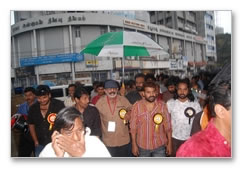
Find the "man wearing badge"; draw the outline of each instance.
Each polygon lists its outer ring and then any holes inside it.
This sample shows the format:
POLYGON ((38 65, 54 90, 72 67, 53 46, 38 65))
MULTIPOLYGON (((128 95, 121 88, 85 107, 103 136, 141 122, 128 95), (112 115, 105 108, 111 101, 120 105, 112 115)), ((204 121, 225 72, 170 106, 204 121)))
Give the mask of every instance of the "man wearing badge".
POLYGON ((30 132, 31 135, 35 145, 35 156, 39 157, 39 154, 46 144, 47 145, 50 141, 51 143, 51 138, 52 130, 56 116, 57 112, 58 112, 63 108, 65 107, 63 102, 58 100, 54 99, 51 98, 51 92, 49 87, 45 85, 39 85, 36 90, 37 102, 32 105, 29 110, 28 121, 30 132))
POLYGON ((167 152, 167 156, 171 154, 171 131, 170 116, 169 116, 166 104, 162 101, 158 101, 156 98, 156 84, 153 82, 145 82, 143 87, 143 91, 144 99, 141 100, 135 103, 132 108, 130 124, 130 130, 132 138, 132 152, 134 156, 145 157, 165 157, 167 152))
POLYGON ((107 80, 104 86, 106 95, 100 98, 96 104, 95 106, 96 106, 100 113, 102 133, 102 140, 106 146, 112 157, 128 157, 129 155, 129 146, 130 140, 128 126, 126 124, 130 118, 130 113, 131 105, 127 99, 123 96, 118 95, 118 91, 119 85, 116 81, 112 80, 107 80))
POLYGON ((190 90, 190 84, 189 79, 180 79, 176 87, 176 93, 175 97, 167 102, 168 112, 169 112, 171 116, 172 130, 172 155, 174 158, 178 149, 190 136, 192 125, 195 115, 196 114, 200 112, 201 110, 200 103, 199 105, 198 101, 194 100, 194 96, 190 90))

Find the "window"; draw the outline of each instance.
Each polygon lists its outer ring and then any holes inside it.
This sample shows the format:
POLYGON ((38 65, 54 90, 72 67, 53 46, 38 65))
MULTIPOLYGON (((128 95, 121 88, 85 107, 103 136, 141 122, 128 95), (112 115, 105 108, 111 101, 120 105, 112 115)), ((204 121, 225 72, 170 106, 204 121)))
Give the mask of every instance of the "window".
POLYGON ((210 50, 214 51, 215 49, 215 47, 210 45, 208 45, 208 50, 210 50))
POLYGON ((76 38, 80 38, 81 37, 80 32, 80 27, 76 27, 78 28, 75 28, 75 36, 76 38))

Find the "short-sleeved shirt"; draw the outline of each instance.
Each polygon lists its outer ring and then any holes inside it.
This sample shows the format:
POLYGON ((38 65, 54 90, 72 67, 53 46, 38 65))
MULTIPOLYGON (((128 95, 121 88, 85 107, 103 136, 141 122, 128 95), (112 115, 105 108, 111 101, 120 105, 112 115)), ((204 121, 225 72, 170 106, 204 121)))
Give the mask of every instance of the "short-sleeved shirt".
POLYGON ((100 113, 101 122, 102 134, 102 139, 105 145, 111 147, 121 146, 129 143, 130 142, 130 138, 129 134, 128 125, 125 125, 123 121, 118 114, 120 109, 127 109, 127 110, 131 109, 131 105, 127 99, 123 96, 117 95, 116 102, 117 100, 116 106, 114 111, 114 115, 110 110, 110 108, 114 109, 114 103, 110 102, 110 107, 108 103, 107 99, 108 95, 107 97, 106 95, 101 97, 98 101, 95 106, 96 106, 100 113), (108 127, 110 127, 112 123, 113 127, 115 126, 115 128, 114 132, 110 130, 111 131, 108 131, 108 127))
POLYGON ((132 110, 130 124, 130 132, 136 134, 136 141, 139 147, 149 150, 153 150, 157 148, 166 144, 167 144, 167 138, 166 133, 170 131, 171 131, 171 127, 170 116, 168 113, 167 107, 165 103, 161 101, 155 101, 155 105, 152 111, 149 112, 146 107, 145 102, 144 100, 140 100, 133 105, 132 110), (154 115, 158 113, 162 115, 163 119, 161 124, 157 125, 157 129, 156 130, 156 125, 154 122, 154 115))
POLYGON ((101 123, 99 111, 98 112, 97 108, 91 105, 87 105, 89 106, 84 110, 83 114, 84 118, 84 124, 85 126, 90 128, 91 130, 91 135, 100 136, 101 136, 101 123))
POLYGON ((181 146, 178 150, 176 156, 179 157, 231 157, 231 145, 227 141, 220 133, 213 123, 213 119, 211 119, 206 129, 199 132, 195 134, 183 144, 181 146))
POLYGON ((190 136, 190 134, 192 126, 193 121, 195 116, 192 117, 189 125, 189 118, 187 117, 186 116, 184 112, 186 108, 191 107, 195 110, 195 113, 200 113, 198 112, 202 111, 200 106, 198 102, 196 101, 192 102, 188 100, 184 102, 182 102, 177 99, 176 100, 172 99, 167 102, 168 111, 171 115, 172 131, 172 137, 179 140, 187 140, 190 136))
MULTIPOLYGON (((24 103, 20 105, 17 111, 18 114, 27 115, 28 117, 29 106, 26 100, 24 103)), ((36 101, 35 99, 35 101, 34 104, 36 101)))
POLYGON ((20 105, 17 111, 18 114, 27 115, 28 115, 29 107, 28 103, 26 102, 24 102, 24 103, 20 105))
POLYGON ((51 99, 49 107, 46 115, 44 119, 43 117, 40 110, 40 106, 39 102, 34 103, 30 108, 29 111, 28 120, 28 124, 31 124, 35 126, 35 130, 39 144, 44 146, 50 142, 51 142, 51 138, 52 130, 49 130, 50 124, 47 119, 49 114, 54 113, 56 113, 57 114, 61 109, 65 107, 62 101, 57 100, 55 99, 51 99))

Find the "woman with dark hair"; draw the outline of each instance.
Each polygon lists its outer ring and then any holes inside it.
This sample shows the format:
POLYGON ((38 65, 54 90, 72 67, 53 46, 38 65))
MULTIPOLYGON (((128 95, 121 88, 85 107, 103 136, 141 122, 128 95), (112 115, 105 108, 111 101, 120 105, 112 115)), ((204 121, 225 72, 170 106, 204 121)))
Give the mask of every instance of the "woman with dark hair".
POLYGON ((84 128, 83 120, 83 116, 76 108, 72 107, 68 107, 61 110, 58 114, 55 120, 53 128, 55 129, 52 135, 52 142, 47 145, 41 153, 39 157, 110 157, 108 151, 102 142, 95 136, 90 136, 90 128, 84 128))

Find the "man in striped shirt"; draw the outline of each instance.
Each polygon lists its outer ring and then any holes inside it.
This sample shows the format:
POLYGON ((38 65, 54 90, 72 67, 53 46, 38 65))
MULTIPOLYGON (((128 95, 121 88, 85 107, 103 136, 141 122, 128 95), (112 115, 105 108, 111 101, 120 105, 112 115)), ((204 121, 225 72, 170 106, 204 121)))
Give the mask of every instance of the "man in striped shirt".
POLYGON ((143 87, 144 89, 144 99, 137 102, 133 105, 131 116, 130 125, 130 130, 132 138, 132 151, 133 155, 141 157, 166 157, 166 150, 168 155, 170 155, 172 150, 171 141, 171 128, 170 117, 168 113, 167 107, 165 103, 161 101, 156 101, 156 86, 154 82, 146 82, 143 87))

